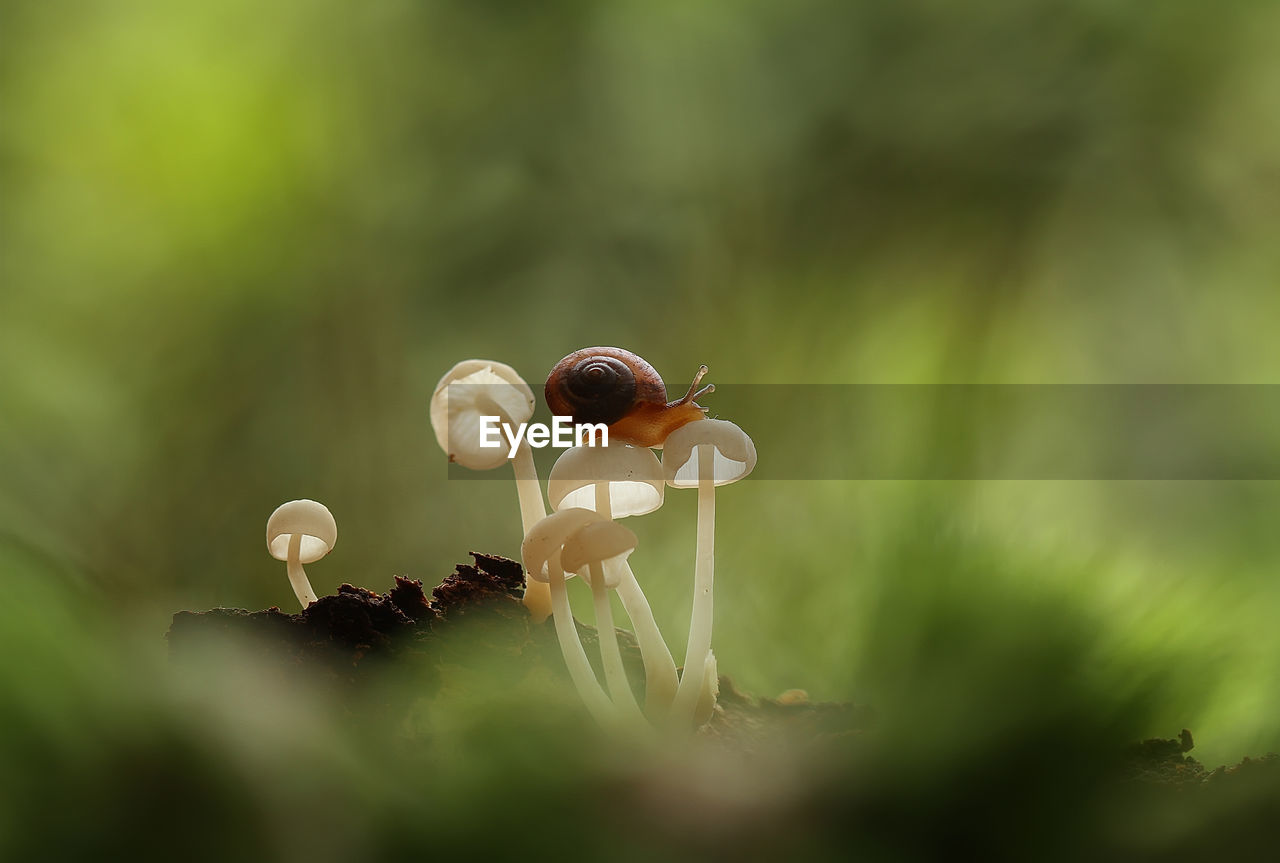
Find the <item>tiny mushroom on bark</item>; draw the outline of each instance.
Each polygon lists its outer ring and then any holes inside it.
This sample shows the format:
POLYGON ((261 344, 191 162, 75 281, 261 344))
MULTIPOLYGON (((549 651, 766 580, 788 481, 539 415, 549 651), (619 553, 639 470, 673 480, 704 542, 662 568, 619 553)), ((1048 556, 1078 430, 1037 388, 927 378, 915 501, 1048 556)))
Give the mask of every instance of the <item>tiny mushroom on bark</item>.
POLYGON ((664 446, 663 463, 667 484, 677 488, 697 487, 698 491, 698 510, 694 597, 684 671, 672 709, 672 716, 677 722, 694 721, 708 668, 711 645, 713 610, 715 486, 736 482, 751 472, 756 462, 756 451, 751 439, 735 424, 722 420, 706 419, 686 424, 669 435, 664 446))
POLYGON ((289 580, 298 599, 304 609, 317 599, 301 564, 317 561, 331 551, 336 542, 337 532, 336 522, 330 511, 322 504, 307 498, 288 502, 278 507, 268 519, 266 537, 269 552, 275 559, 286 561, 289 580))
MULTIPOLYGON (((575 447, 566 451, 553 466, 548 483, 548 498, 553 510, 578 507, 594 510, 607 519, 646 514, 660 508, 666 487, 661 464, 650 449, 612 443, 608 447, 575 447)), ((678 683, 674 660, 658 628, 650 606, 628 562, 624 559, 608 562, 606 568, 620 571, 616 579, 619 598, 634 627, 646 671, 646 708, 651 716, 666 710, 674 699, 678 683)))
MULTIPOLYGON (((452 461, 474 470, 491 470, 508 461, 508 446, 482 446, 481 417, 498 417, 500 423, 515 428, 528 421, 533 414, 535 402, 531 389, 512 367, 496 361, 473 359, 459 362, 440 379, 433 393, 430 408, 431 421, 438 443, 452 461)), ((546 513, 530 446, 523 436, 511 460, 515 476, 522 520, 522 537, 546 513)), ((526 581, 525 604, 536 621, 540 622, 551 614, 550 596, 546 585, 526 581)))
POLYGON ((576 572, 590 585, 593 596, 598 637, 605 674, 615 705, 621 704, 636 718, 641 718, 640 710, 631 690, 618 646, 608 589, 618 587, 624 578, 622 572, 616 567, 605 568, 605 561, 623 563, 638 544, 633 532, 615 522, 603 519, 583 525, 566 538, 561 554, 561 565, 566 572, 576 572))

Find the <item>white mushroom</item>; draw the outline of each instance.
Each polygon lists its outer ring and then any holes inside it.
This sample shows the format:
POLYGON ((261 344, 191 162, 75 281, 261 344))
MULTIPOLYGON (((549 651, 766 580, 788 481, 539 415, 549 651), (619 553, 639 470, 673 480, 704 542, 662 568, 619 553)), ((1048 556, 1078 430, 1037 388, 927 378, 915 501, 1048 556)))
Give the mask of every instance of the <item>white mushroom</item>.
POLYGON ((577 529, 566 539, 561 554, 561 565, 566 572, 575 572, 585 579, 592 589, 602 664, 614 703, 620 705, 637 719, 641 718, 640 709, 631 690, 619 651, 608 592, 608 588, 617 588, 623 579, 621 571, 615 566, 606 569, 605 562, 624 562, 638 544, 633 532, 615 522, 603 520, 588 523, 577 529))
POLYGON ((566 508, 538 521, 527 534, 522 544, 522 557, 527 579, 547 585, 558 639, 566 665, 575 686, 588 709, 601 724, 610 724, 617 720, 617 712, 596 677, 584 650, 569 603, 566 586, 566 575, 561 563, 561 551, 567 539, 578 529, 593 522, 604 521, 603 517, 592 511, 579 508, 566 508))
POLYGON ((661 464, 650 449, 614 443, 608 446, 575 446, 565 451, 554 464, 548 479, 548 500, 553 510, 569 507, 594 508, 609 519, 649 513, 659 508, 663 502, 665 482, 661 464), (596 506, 602 489, 604 493, 600 508, 596 506))
MULTIPOLYGON (((612 443, 609 447, 577 447, 567 450, 553 466, 548 482, 548 498, 552 508, 580 507, 594 510, 609 519, 650 513, 662 505, 665 489, 662 467, 650 449, 612 443)), ((666 711, 675 697, 678 681, 674 660, 658 628, 650 606, 626 558, 608 563, 608 569, 618 569, 617 591, 624 608, 634 627, 646 671, 646 710, 651 717, 666 711)))
POLYGON ((664 444, 663 465, 667 483, 676 488, 696 487, 698 491, 698 512, 694 596, 684 670, 670 715, 678 722, 693 721, 704 685, 711 648, 713 611, 715 486, 735 482, 750 473, 756 462, 756 451, 751 439, 736 425, 728 421, 706 419, 692 422, 672 432, 664 444))
POLYGON ((287 562, 287 573, 296 596, 304 609, 318 600, 303 569, 302 564, 317 561, 326 555, 335 546, 337 535, 336 521, 324 505, 312 500, 302 499, 288 502, 278 507, 268 519, 266 537, 268 549, 273 558, 287 562))
MULTIPOLYGON (((474 470, 489 470, 508 462, 508 446, 482 447, 481 416, 497 416, 500 422, 514 428, 531 419, 535 404, 533 393, 526 383, 512 367, 492 360, 472 359, 459 362, 442 377, 434 390, 430 407, 431 421, 438 443, 452 461, 474 470)), ((523 437, 511 460, 515 476, 524 536, 546 513, 531 448, 523 437)), ((524 602, 535 621, 542 622, 551 612, 549 590, 543 583, 531 583, 526 577, 524 602)))

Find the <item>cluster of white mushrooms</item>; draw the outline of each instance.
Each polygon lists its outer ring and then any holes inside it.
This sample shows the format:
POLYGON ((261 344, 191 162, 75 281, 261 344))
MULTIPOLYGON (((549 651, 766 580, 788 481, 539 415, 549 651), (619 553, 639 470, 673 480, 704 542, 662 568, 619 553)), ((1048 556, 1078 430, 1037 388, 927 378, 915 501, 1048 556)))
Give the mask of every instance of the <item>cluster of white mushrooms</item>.
MULTIPOLYGON (((497 417, 510 428, 529 422, 536 403, 529 386, 508 364, 476 359, 459 362, 440 380, 431 399, 430 417, 437 440, 451 461, 473 470, 488 470, 512 462, 522 518, 522 555, 526 578, 524 601, 535 623, 552 617, 567 669, 588 710, 603 725, 692 729, 703 725, 713 713, 718 692, 716 663, 712 648, 715 488, 745 477, 755 467, 756 453, 751 439, 733 423, 705 418, 692 399, 710 388, 694 393, 705 366, 684 399, 664 405, 665 388, 646 362, 618 349, 604 349, 633 359, 656 383, 647 383, 649 404, 637 404, 629 420, 608 426, 623 432, 607 446, 570 446, 555 463, 547 483, 547 513, 529 442, 523 439, 515 449, 481 446, 481 417, 497 417), (693 606, 683 674, 679 673, 628 559, 637 546, 637 536, 616 520, 651 513, 662 505, 666 487, 698 489, 697 532, 693 606), (566 581, 576 575, 591 588, 604 684, 590 664, 572 613, 566 581), (623 664, 608 591, 615 590, 634 629, 645 672, 644 706, 637 701, 623 664), (669 417, 648 425, 662 429, 654 436, 635 437, 635 412, 657 415, 666 408, 669 417)), ((311 500, 295 500, 282 505, 267 520, 267 547, 274 558, 286 561, 289 580, 303 609, 317 599, 301 566, 327 555, 337 540, 336 522, 326 506, 311 500)))
MULTIPOLYGON (((610 437, 609 446, 573 446, 565 450, 552 468, 546 488, 551 515, 545 515, 539 482, 527 441, 512 457, 523 520, 522 556, 526 574, 525 604, 536 621, 552 616, 566 665, 582 700, 597 720, 606 725, 644 723, 689 728, 700 726, 711 716, 719 689, 712 644, 715 487, 739 480, 752 471, 757 458, 752 440, 732 422, 702 418, 700 410, 653 447, 662 447, 661 462, 650 446, 631 445, 610 437), (693 608, 683 676, 679 674, 628 559, 638 544, 634 533, 616 522, 621 518, 647 514, 661 507, 666 487, 698 489, 698 519, 693 608), (589 663, 573 617, 565 582, 577 574, 591 589, 605 681, 603 686, 589 663), (644 707, 638 704, 623 667, 608 591, 615 589, 634 629, 645 671, 644 707)), ((476 470, 492 469, 507 460, 506 450, 480 447, 480 417, 497 415, 512 428, 529 421, 535 406, 530 388, 510 366, 489 360, 467 360, 456 365, 440 380, 432 399, 431 416, 437 439, 451 461, 476 470)))

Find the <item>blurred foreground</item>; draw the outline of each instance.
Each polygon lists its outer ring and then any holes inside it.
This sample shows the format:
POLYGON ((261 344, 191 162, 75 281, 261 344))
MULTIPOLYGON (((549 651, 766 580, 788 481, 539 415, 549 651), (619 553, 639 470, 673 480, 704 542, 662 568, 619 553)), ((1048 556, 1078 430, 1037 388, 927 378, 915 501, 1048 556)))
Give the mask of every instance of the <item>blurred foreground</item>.
POLYGON ((530 629, 519 601, 467 600, 452 607, 412 649, 392 650, 354 634, 327 611, 313 654, 298 654, 244 618, 185 617, 169 663, 145 649, 72 651, 71 644, 98 635, 127 644, 101 617, 88 623, 47 604, 51 592, 25 583, 17 596, 43 610, 44 627, 22 626, 21 615, 3 611, 6 655, 24 655, 0 680, 20 709, 6 708, 0 749, 9 777, 22 777, 21 795, 7 799, 0 841, 5 857, 72 861, 108 852, 140 859, 333 861, 418 859, 449 854, 519 860, 568 854, 575 859, 837 859, 928 860, 963 855, 978 859, 1220 859, 1267 854, 1274 846, 1280 764, 1273 762, 1226 776, 1197 774, 1177 753, 1191 742, 1162 744, 1134 761, 1135 732, 1149 719, 1150 702, 1142 691, 1117 697, 1114 682, 1077 673, 1071 657, 1087 646, 1067 630, 1042 633, 1019 662, 994 661, 981 679, 919 681, 914 703, 931 713, 876 715, 750 699, 725 682, 718 714, 695 741, 662 735, 650 741, 604 734, 587 718, 564 674, 548 624, 530 629), (834 719, 800 721, 811 710, 834 719))

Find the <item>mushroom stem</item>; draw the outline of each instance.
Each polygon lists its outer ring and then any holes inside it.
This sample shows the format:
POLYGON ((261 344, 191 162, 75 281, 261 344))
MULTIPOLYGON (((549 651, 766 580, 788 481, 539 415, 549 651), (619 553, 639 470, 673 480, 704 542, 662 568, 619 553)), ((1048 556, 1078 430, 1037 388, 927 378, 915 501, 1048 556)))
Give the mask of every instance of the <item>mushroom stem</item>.
POLYGON ((595 483, 595 511, 605 518, 611 520, 613 519, 612 504, 609 492, 609 483, 606 481, 600 481, 595 483))
POLYGON ((301 545, 303 534, 299 532, 295 532, 290 536, 287 557, 287 574, 293 589, 304 610, 312 603, 317 601, 317 597, 312 588, 302 566, 300 559, 301 545))
POLYGON ((645 712, 652 717, 664 712, 670 707, 678 688, 678 677, 674 660, 664 641, 649 604, 628 562, 622 561, 623 573, 617 588, 618 595, 633 625, 646 672, 645 712))
MULTIPOLYGON (((545 517, 546 513, 532 452, 527 442, 522 440, 512 461, 522 519, 522 537, 528 534, 532 527, 545 517)), ((526 573, 525 582, 524 603, 535 622, 540 623, 552 614, 552 604, 549 584, 532 579, 526 573)))
POLYGON ((522 520, 522 534, 527 535, 532 526, 547 515, 532 454, 532 450, 527 441, 522 440, 512 460, 513 468, 515 474, 522 520))
POLYGON ((617 641, 608 589, 605 584, 603 565, 599 562, 592 562, 589 567, 591 587, 594 603, 597 630, 602 662, 610 692, 615 705, 625 705, 624 711, 643 721, 643 717, 630 686, 617 641))
POLYGON ((685 658, 684 670, 670 715, 678 722, 692 721, 705 677, 707 658, 710 653, 713 618, 714 544, 715 495, 714 486, 714 446, 703 444, 697 446, 698 460, 698 508, 694 595, 689 638, 685 658))
POLYGON ((555 627, 566 666, 581 698, 594 718, 602 725, 607 726, 618 718, 616 711, 592 670, 573 618, 567 592, 565 575, 557 558, 548 563, 549 589, 555 627))
MULTIPOLYGON (((591 570, 591 586, 596 616, 597 633, 607 681, 615 703, 629 702, 628 713, 632 707, 638 717, 641 712, 631 691, 622 662, 607 589, 604 585, 603 571, 594 564, 591 570)), ((595 482, 595 511, 606 519, 613 520, 612 504, 608 481, 595 482)))
POLYGON ((713 651, 709 651, 705 664, 703 685, 694 714, 694 725, 700 727, 709 721, 713 715, 719 693, 718 670, 713 651))

